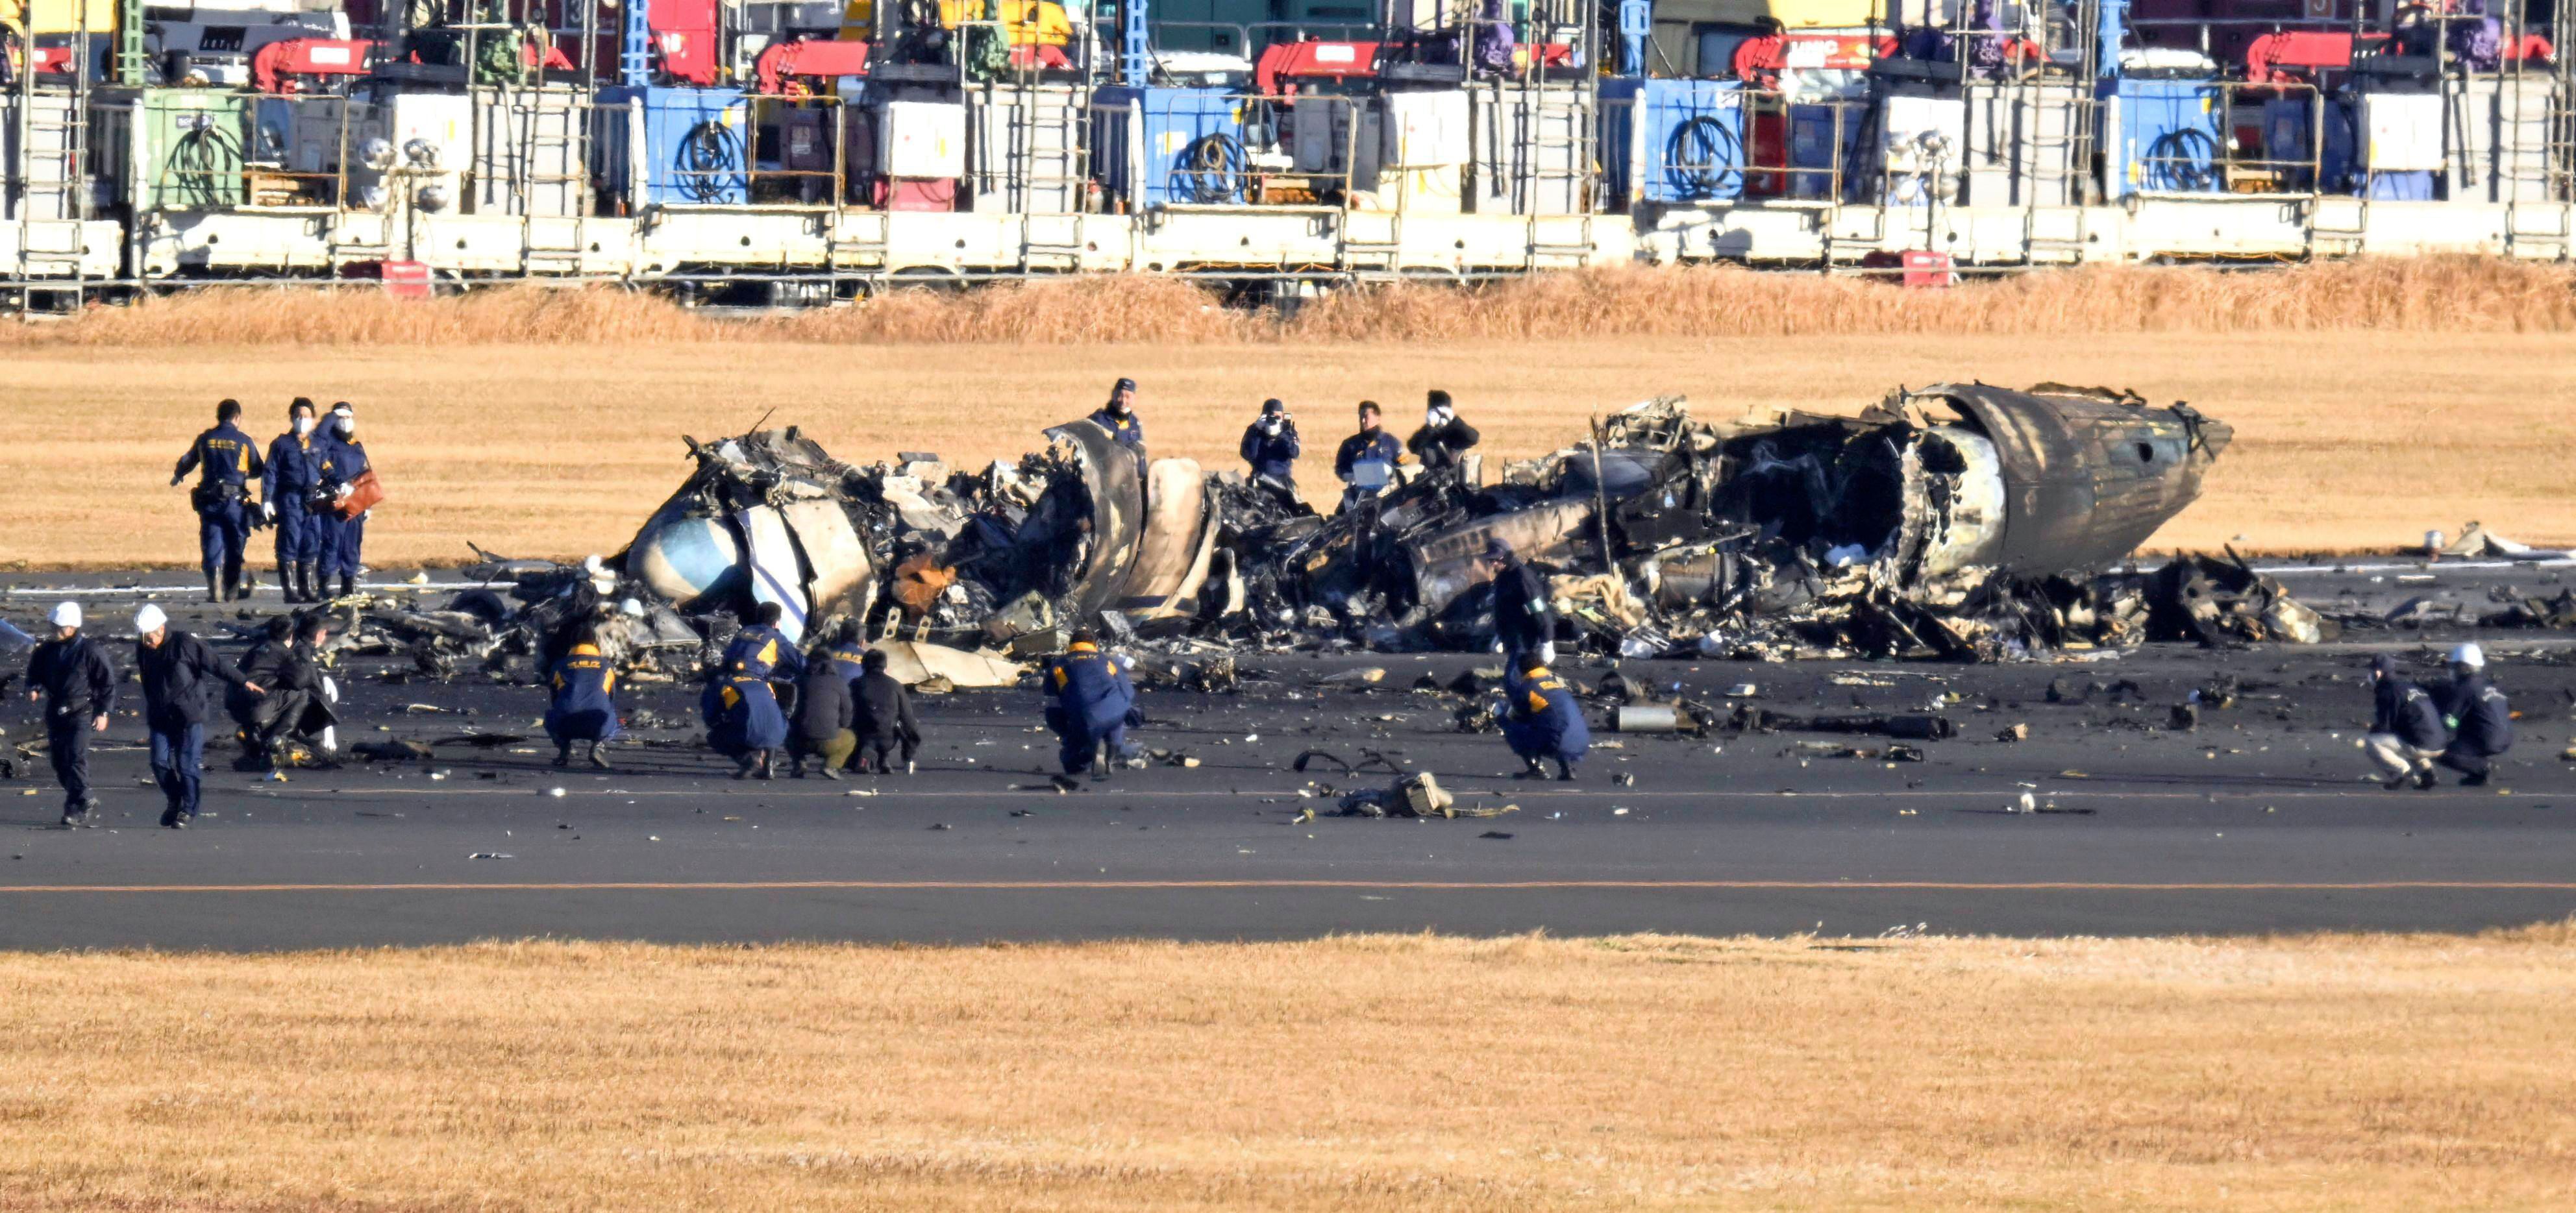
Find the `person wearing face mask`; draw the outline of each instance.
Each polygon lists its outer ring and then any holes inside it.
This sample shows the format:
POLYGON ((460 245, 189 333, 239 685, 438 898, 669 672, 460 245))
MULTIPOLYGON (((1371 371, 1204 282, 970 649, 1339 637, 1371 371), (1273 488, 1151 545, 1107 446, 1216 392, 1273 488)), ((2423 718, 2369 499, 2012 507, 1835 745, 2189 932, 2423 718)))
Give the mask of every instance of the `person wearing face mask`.
POLYGON ((324 595, 329 592, 323 588, 336 576, 339 596, 354 595, 361 564, 365 524, 372 498, 366 492, 373 486, 371 462, 363 445, 357 438, 354 411, 349 402, 336 402, 327 419, 315 516, 322 523, 319 547, 320 579, 315 588, 324 595))
POLYGON ((1134 451, 1140 460, 1144 459, 1145 447, 1141 422, 1134 409, 1135 380, 1121 377, 1114 385, 1108 401, 1099 409, 1090 414, 1088 419, 1109 430, 1115 440, 1134 451))
POLYGON ((288 604, 321 602, 316 567, 319 557, 320 522, 310 500, 319 483, 320 436, 314 402, 299 396, 290 404, 289 429, 270 443, 262 485, 262 514, 275 529, 275 553, 279 580, 288 604))
POLYGON ((1428 395, 1424 425, 1409 438, 1407 448, 1428 472, 1440 472, 1457 468, 1467 452, 1481 440, 1479 432, 1458 418, 1448 392, 1433 389, 1428 395))
POLYGON ((219 603, 239 598, 242 566, 251 526, 248 484, 253 477, 264 478, 265 463, 252 439, 235 424, 242 411, 239 402, 227 398, 216 406, 216 425, 200 433, 177 463, 170 484, 175 488, 193 471, 200 476, 190 498, 200 521, 201 556, 210 603, 219 603))
POLYGON ((1273 483, 1282 488, 1293 487, 1295 460, 1301 456, 1300 439, 1293 420, 1282 401, 1274 398, 1264 401, 1260 418, 1246 429, 1240 444, 1240 456, 1249 466, 1254 480, 1273 483))

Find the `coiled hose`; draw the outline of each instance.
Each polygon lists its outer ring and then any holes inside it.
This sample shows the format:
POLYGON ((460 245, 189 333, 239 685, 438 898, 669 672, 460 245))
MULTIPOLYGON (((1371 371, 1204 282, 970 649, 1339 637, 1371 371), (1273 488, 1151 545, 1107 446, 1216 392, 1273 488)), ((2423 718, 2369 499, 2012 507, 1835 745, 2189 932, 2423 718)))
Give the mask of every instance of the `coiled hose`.
POLYGON ((2151 192, 2211 192, 2218 189, 2220 148, 2215 136, 2201 128, 2183 127, 2168 131, 2150 143, 2145 158, 2144 187, 2151 192))
POLYGON ((1697 115, 1675 127, 1664 150, 1665 178, 1678 200, 1699 200, 1734 197, 1741 192, 1742 170, 1741 140, 1734 130, 1711 115, 1697 115))
POLYGON ((1240 201, 1245 193, 1248 156, 1240 140, 1230 134, 1219 132, 1199 137, 1184 150, 1172 175, 1175 180, 1172 193, 1190 203, 1209 205, 1240 201))
POLYGON ((700 122, 681 137, 674 154, 675 186, 683 201, 704 204, 737 201, 748 185, 742 173, 743 155, 742 141, 729 125, 717 120, 700 122))
POLYGON ((223 183, 229 177, 237 190, 243 168, 243 156, 238 137, 208 117, 200 114, 194 126, 175 140, 167 164, 167 173, 185 206, 206 210, 235 201, 234 192, 223 183))

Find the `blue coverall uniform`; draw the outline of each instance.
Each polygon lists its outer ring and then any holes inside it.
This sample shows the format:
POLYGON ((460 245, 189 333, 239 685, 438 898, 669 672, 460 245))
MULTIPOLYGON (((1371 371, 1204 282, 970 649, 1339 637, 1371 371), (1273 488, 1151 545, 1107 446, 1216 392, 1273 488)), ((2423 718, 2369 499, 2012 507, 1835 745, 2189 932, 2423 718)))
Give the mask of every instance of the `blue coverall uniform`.
POLYGON ((832 645, 827 651, 827 658, 844 678, 854 684, 865 675, 864 660, 867 649, 865 645, 857 642, 832 645))
POLYGON ((1145 449, 1141 420, 1131 411, 1122 417, 1104 406, 1090 414, 1088 419, 1108 429, 1116 441, 1141 455, 1145 449))
POLYGON ((544 721, 545 730, 561 751, 568 754, 573 741, 606 742, 620 735, 619 718, 611 696, 617 676, 593 644, 576 644, 555 666, 550 682, 552 696, 544 721))
POLYGON ((254 477, 265 479, 266 464, 250 437, 228 422, 203 431, 176 464, 171 483, 177 485, 193 470, 201 477, 191 496, 199 517, 202 567, 206 577, 237 580, 251 528, 246 484, 254 477))
MULTIPOLYGON (((311 519, 319 524, 318 550, 321 576, 355 579, 361 564, 365 521, 364 517, 344 519, 328 506, 317 507, 311 519)), ((361 441, 331 437, 316 442, 323 452, 319 464, 323 486, 331 490, 353 482, 371 466, 361 441)))
POLYGON ((1268 434, 1258 422, 1247 427, 1240 445, 1240 456, 1249 465, 1254 476, 1273 478, 1283 482, 1292 481, 1294 461, 1302 454, 1299 436, 1293 423, 1283 422, 1279 434, 1268 434))
POLYGON ((2508 752, 2514 739, 2509 700, 2481 674, 2459 678, 2441 696, 2444 713, 2454 722, 2454 736, 2435 762, 2465 775, 2464 783, 2473 785, 2485 783, 2493 758, 2508 752))
POLYGON ((771 681, 794 683, 802 680, 806 663, 804 654, 775 628, 764 625, 754 624, 742 628, 728 645, 719 665, 725 676, 744 676, 771 681))
POLYGON ((1131 753, 1123 736, 1136 693, 1123 664, 1088 643, 1077 643, 1064 655, 1055 660, 1045 679, 1054 700, 1045 711, 1046 724, 1060 736, 1060 760, 1067 775, 1091 769, 1099 743, 1106 741, 1114 755, 1124 758, 1131 753))
POLYGON ((1388 483, 1392 483, 1393 470, 1401 458, 1402 448, 1395 437, 1381 428, 1373 431, 1364 430, 1345 439, 1338 449, 1334 468, 1336 476, 1348 484, 1342 499, 1342 508, 1348 510, 1358 501, 1374 498, 1383 488, 1364 488, 1351 482, 1354 466, 1363 463, 1381 463, 1386 465, 1388 483))
POLYGON ((729 758, 743 762, 756 752, 779 749, 786 741, 789 725, 768 681, 759 677, 724 675, 710 683, 701 697, 702 716, 709 730, 709 747, 729 758))
POLYGON ((69 640, 47 639, 34 649, 24 674, 25 689, 43 694, 48 758, 65 794, 66 819, 80 812, 91 798, 87 764, 88 747, 94 718, 112 713, 116 699, 117 673, 102 650, 84 634, 76 633, 69 640))
POLYGON ((275 554, 282 576, 288 567, 320 562, 320 524, 310 499, 320 480, 321 439, 313 435, 300 436, 290 431, 275 438, 270 445, 262 481, 262 500, 275 507, 275 554))
POLYGON ((1559 765, 1561 778, 1571 778, 1572 767, 1587 754, 1591 737, 1580 707, 1564 682, 1542 666, 1510 680, 1506 687, 1510 709, 1501 727, 1513 753, 1534 767, 1545 759, 1554 759, 1559 765))

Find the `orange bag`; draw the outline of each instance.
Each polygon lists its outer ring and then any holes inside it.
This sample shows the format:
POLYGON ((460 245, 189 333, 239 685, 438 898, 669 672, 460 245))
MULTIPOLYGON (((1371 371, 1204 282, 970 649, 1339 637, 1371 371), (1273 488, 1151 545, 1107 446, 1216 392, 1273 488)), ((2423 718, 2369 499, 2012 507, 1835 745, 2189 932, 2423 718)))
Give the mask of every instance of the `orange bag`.
POLYGON ((349 492, 334 502, 333 511, 344 520, 353 519, 387 498, 374 469, 370 468, 349 484, 349 492))

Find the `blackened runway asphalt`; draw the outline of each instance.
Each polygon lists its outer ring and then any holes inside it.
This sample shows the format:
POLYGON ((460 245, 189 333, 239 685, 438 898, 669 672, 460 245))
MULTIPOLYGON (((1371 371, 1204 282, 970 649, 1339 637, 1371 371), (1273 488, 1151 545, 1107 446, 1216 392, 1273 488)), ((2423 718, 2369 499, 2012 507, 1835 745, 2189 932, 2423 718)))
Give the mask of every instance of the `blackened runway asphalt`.
MULTIPOLYGON (((1454 700, 1409 689, 1479 663, 1465 655, 1248 658, 1269 679, 1229 697, 1148 690, 1146 743, 1197 759, 1058 794, 1041 772, 1053 755, 1033 691, 972 692, 924 699, 932 739, 913 777, 736 784, 678 728, 641 730, 610 773, 552 770, 542 739, 486 751, 451 745, 433 763, 363 764, 263 781, 210 761, 207 820, 186 833, 159 830, 136 721, 120 717, 97 760, 112 826, 67 832, 40 756, 0 790, 0 947, 308 948, 551 936, 677 941, 1292 938, 1368 930, 1877 934, 1892 927, 2024 935, 2379 929, 2466 930, 2576 914, 2576 764, 2559 758, 2575 733, 2576 669, 2562 636, 2492 634, 2496 676, 2524 714, 2520 745, 2489 788, 2387 793, 2363 779, 2354 740, 2369 711, 2360 673, 2370 652, 2399 651, 2426 678, 2453 635, 2374 631, 2330 646, 2223 653, 2165 646, 2079 663, 1962 667, 1863 662, 1628 662, 1623 671, 1707 699, 1748 680, 1779 711, 1942 711, 1961 728, 1915 763, 1823 755, 1802 742, 1886 746, 1886 740, 1785 734, 1603 735, 1577 783, 1516 784, 1499 739, 1453 731, 1454 700), (1438 774, 1469 805, 1517 805, 1489 820, 1378 820, 1332 817, 1332 790, 1385 780, 1290 762, 1308 747, 1356 760, 1369 748, 1438 774), (2186 732, 2169 727, 2170 708, 2220 673, 2240 679, 2239 701, 2186 732), (1317 675, 1366 665, 1389 673, 1362 690, 1314 686, 1317 675)), ((353 740, 537 731, 534 687, 391 684, 352 678, 353 740)), ((2559 572, 2451 570, 2430 584, 2364 571, 2292 579, 2315 602, 2429 592, 2475 602, 2502 579, 2541 589, 2559 572)), ((666 685, 629 701, 685 723, 693 696, 666 685)), ((45 589, 0 600, 0 616, 34 631, 45 589)), ((122 620, 132 596, 91 595, 94 617, 122 620)), ((13 698, 5 741, 29 739, 33 713, 13 698)))

